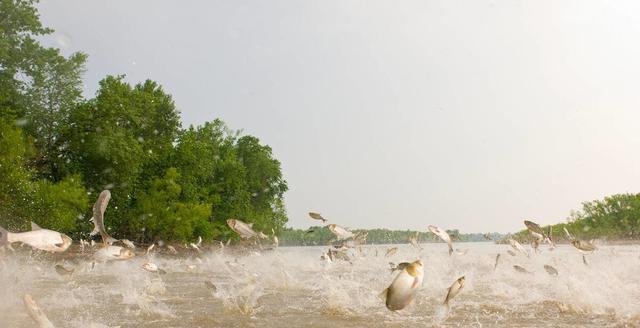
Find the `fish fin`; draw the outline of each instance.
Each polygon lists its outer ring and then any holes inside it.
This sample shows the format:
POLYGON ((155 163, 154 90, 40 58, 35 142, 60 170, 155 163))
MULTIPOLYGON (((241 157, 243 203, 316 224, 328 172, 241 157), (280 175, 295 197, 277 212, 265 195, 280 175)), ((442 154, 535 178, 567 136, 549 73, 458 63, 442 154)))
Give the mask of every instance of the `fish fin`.
POLYGON ((38 230, 42 230, 42 228, 32 221, 31 222, 31 230, 34 231, 38 230))
POLYGON ((380 299, 381 297, 381 299, 386 301, 389 288, 385 288, 378 296, 380 299))
POLYGON ((10 244, 8 240, 8 234, 9 232, 7 230, 0 226, 0 247, 7 245, 10 247, 10 244))
POLYGON ((417 276, 414 279, 414 280, 412 284, 411 289, 413 289, 417 287, 418 283, 419 280, 417 276))

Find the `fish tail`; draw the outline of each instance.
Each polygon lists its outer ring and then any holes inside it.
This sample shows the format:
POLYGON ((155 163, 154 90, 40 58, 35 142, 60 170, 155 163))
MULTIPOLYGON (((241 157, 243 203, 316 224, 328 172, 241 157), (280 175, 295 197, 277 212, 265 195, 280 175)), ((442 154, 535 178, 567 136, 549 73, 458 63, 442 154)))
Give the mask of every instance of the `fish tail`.
POLYGON ((8 234, 9 232, 7 230, 0 226, 0 247, 10 244, 8 240, 8 234))

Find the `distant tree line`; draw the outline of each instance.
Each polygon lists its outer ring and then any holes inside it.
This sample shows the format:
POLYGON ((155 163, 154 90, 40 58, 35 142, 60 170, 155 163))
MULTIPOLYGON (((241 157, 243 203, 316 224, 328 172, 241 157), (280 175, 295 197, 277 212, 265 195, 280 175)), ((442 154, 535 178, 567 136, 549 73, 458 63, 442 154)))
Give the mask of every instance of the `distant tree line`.
MULTIPOLYGON (((325 245, 335 239, 335 236, 331 233, 327 227, 313 226, 306 230, 287 228, 281 231, 279 237, 280 245, 287 246, 304 246, 325 245)), ((427 231, 403 230, 375 229, 354 229, 354 234, 364 231, 368 231, 367 240, 367 244, 398 244, 409 243, 409 238, 418 236, 418 242, 435 242, 439 238, 427 231)), ((446 231, 454 242, 470 242, 489 241, 480 233, 463 234, 456 229, 446 231)), ((504 236, 498 233, 490 233, 491 238, 495 240, 502 239, 504 236)))
MULTIPOLYGON (((558 241, 569 241, 564 232, 565 227, 574 238, 590 240, 591 239, 630 240, 640 238, 640 194, 628 194, 618 194, 606 197, 601 200, 596 200, 583 203, 581 209, 577 211, 572 211, 565 223, 553 225, 553 237, 558 241)), ((523 230, 515 234, 515 238, 524 241, 530 241, 531 239, 527 230, 523 230)), ((548 227, 543 228, 546 232, 548 227)))
POLYGON ((254 224, 255 229, 266 232, 281 231, 287 221, 283 200, 287 185, 282 175, 279 161, 275 159, 269 146, 261 144, 258 138, 231 130, 221 121, 216 119, 198 126, 182 129, 178 111, 171 97, 156 82, 149 80, 133 85, 125 82, 123 76, 106 76, 99 84, 99 88, 94 98, 84 99, 82 95, 82 76, 87 58, 84 53, 75 53, 68 57, 61 56, 59 49, 42 47, 36 38, 53 32, 42 26, 33 0, 0 0, 0 225, 11 230, 26 230, 31 220, 42 226, 80 237, 91 230, 91 208, 100 191, 110 188, 112 197, 106 212, 106 224, 114 236, 144 242, 159 240, 193 240, 200 236, 206 239, 226 239, 233 236, 225 221, 234 217, 254 224))

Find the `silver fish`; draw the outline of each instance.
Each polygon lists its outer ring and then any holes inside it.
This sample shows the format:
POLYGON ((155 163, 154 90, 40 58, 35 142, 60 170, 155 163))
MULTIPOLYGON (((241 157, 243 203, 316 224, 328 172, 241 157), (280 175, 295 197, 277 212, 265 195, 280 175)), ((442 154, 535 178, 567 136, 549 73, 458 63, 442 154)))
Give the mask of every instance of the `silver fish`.
POLYGON ((55 253, 66 251, 72 243, 72 239, 64 234, 54 231, 40 228, 37 224, 31 222, 31 226, 32 230, 27 232, 15 233, 9 232, 0 226, 0 247, 6 245, 10 247, 12 243, 19 242, 26 244, 34 248, 55 253))
POLYGON ((516 256, 516 253, 515 252, 511 250, 507 250, 507 253, 512 256, 516 256))
POLYGON ((583 263, 584 265, 589 266, 589 261, 588 263, 586 256, 584 254, 582 255, 583 263))
POLYGON ((262 238, 266 238, 265 234, 260 233, 260 234, 256 233, 252 228, 253 227, 253 223, 248 224, 240 220, 236 219, 228 219, 227 222, 228 226, 234 231, 239 234, 241 238, 246 239, 258 237, 262 238))
POLYGON ((320 213, 314 212, 309 212, 308 214, 312 219, 322 221, 323 224, 327 222, 328 220, 323 217, 320 213))
POLYGON ((509 242, 513 249, 514 248, 516 250, 529 257, 529 254, 519 242, 513 239, 509 239, 509 242))
POLYGON ((335 235, 338 241, 350 238, 354 236, 352 232, 342 227, 335 224, 331 224, 327 225, 328 229, 335 235))
POLYGON ((420 246, 419 241, 419 232, 416 232, 416 235, 411 237, 409 237, 409 241, 412 246, 419 250, 420 250, 424 249, 420 246))
POLYGON ((176 249, 172 246, 171 245, 167 245, 166 247, 169 252, 169 253, 174 254, 174 255, 178 253, 176 249))
POLYGON ((544 265, 544 269, 546 270, 548 274, 554 276, 558 276, 559 273, 558 272, 555 268, 549 265, 544 265))
POLYGON ((134 243, 127 239, 121 239, 120 242, 125 246, 132 249, 134 249, 137 247, 134 244, 134 243))
POLYGON ((401 310, 414 300, 417 289, 422 285, 423 277, 423 264, 421 260, 417 260, 404 268, 395 278, 389 287, 384 290, 381 295, 385 301, 386 306, 389 310, 394 311, 401 310))
POLYGON ((525 220, 524 219, 524 223, 527 228, 529 232, 534 238, 537 242, 539 244, 544 242, 548 240, 548 238, 544 232, 539 225, 531 221, 525 220))
POLYGON ((499 254, 497 254, 495 259, 494 270, 497 268, 499 261, 501 255, 499 254))
POLYGON ((95 258, 100 261, 123 260, 127 260, 135 256, 135 253, 129 249, 118 246, 107 246, 105 247, 101 247, 95 254, 95 258))
POLYGON ((62 265, 59 264, 55 266, 55 271, 60 275, 64 276, 73 274, 74 270, 75 269, 67 269, 62 265))
POLYGON ((44 312, 40 308, 30 294, 25 294, 23 298, 23 303, 26 308, 29 315, 38 325, 39 328, 56 328, 49 320, 44 312))
POLYGON ((597 248, 590 242, 583 240, 574 240, 571 242, 574 247, 583 252, 594 252, 597 248))
POLYGON ((454 250, 453 249, 452 242, 450 237, 446 231, 441 229, 438 227, 429 224, 428 228, 433 234, 437 236, 441 239, 448 244, 448 248, 449 254, 450 256, 452 254, 454 250))
POLYGON ((517 272, 524 273, 530 273, 529 271, 522 267, 518 265, 513 265, 513 267, 517 272))
POLYGON ((148 255, 155 246, 155 243, 151 244, 147 249, 145 255, 148 255))
POLYGON ((449 288, 445 299, 443 303, 445 305, 449 306, 449 302, 458 294, 463 287, 465 282, 465 277, 463 276, 454 281, 454 282, 449 288))
POLYGON ((398 247, 393 247, 391 248, 390 248, 386 251, 385 256, 385 257, 389 257, 394 255, 398 250, 398 247))
POLYGON ((90 235, 93 236, 100 234, 104 244, 110 245, 119 240, 112 237, 106 232, 104 224, 104 213, 111 197, 111 194, 109 190, 103 190, 100 194, 93 208, 93 216, 90 221, 94 223, 94 228, 90 235))
POLYGON ((210 281, 205 281, 204 283, 206 287, 213 291, 214 293, 217 292, 217 287, 210 281))

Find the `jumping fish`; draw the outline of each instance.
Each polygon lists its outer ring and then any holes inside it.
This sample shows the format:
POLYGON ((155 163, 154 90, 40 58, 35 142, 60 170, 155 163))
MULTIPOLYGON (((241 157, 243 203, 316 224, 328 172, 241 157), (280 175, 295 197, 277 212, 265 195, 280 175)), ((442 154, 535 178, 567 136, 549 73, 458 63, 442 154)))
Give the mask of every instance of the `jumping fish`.
POLYGON ((161 274, 165 274, 167 273, 163 270, 158 268, 158 267, 155 263, 149 262, 147 262, 142 265, 142 267, 143 269, 149 272, 157 273, 161 274))
POLYGON ((248 224, 240 220, 236 219, 228 219, 227 222, 228 226, 234 231, 239 234, 241 238, 246 239, 257 237, 266 238, 265 234, 260 233, 256 233, 252 228, 253 227, 253 223, 248 224))
POLYGON ((525 220, 524 219, 524 223, 527 228, 529 232, 534 238, 537 242, 539 244, 549 240, 547 236, 539 225, 531 221, 525 220))
POLYGON ((417 260, 404 268, 395 278, 389 287, 384 290, 381 295, 385 301, 386 306, 389 310, 394 311, 401 310, 414 300, 417 289, 422 285, 423 277, 423 264, 421 260, 417 260))
POLYGON ((155 245, 155 243, 151 244, 147 249, 145 255, 149 255, 149 253, 152 252, 150 251, 154 249, 155 245))
POLYGON ((118 246, 107 246, 99 249, 95 254, 95 258, 100 261, 121 260, 127 260, 135 256, 135 253, 129 249, 118 246))
POLYGON ((582 255, 583 263, 584 265, 589 266, 589 264, 587 260, 585 255, 584 254, 582 255))
POLYGON ((574 240, 571 242, 574 247, 583 252, 593 252, 597 249, 591 242, 583 240, 574 240))
POLYGON ((419 232, 416 232, 415 236, 413 236, 409 237, 409 241, 411 245, 415 247, 416 249, 421 250, 422 250, 422 248, 419 243, 419 232))
POLYGON ((548 274, 554 276, 558 276, 558 271, 553 267, 549 265, 544 265, 544 268, 548 274))
POLYGON ((58 274, 63 276, 65 275, 69 275, 73 274, 74 270, 75 269, 67 269, 62 265, 59 264, 55 266, 55 270, 58 274))
POLYGON ((112 237, 106 232, 104 224, 104 213, 111 197, 111 194, 109 190, 103 190, 100 194, 93 208, 93 216, 90 221, 94 223, 94 228, 90 235, 90 236, 94 236, 100 233, 103 243, 107 245, 110 245, 119 240, 112 237))
POLYGON ((34 248, 51 252, 65 252, 72 243, 72 239, 64 234, 54 231, 40 228, 37 224, 31 222, 31 231, 16 233, 9 232, 0 226, 0 247, 6 245, 10 247, 12 243, 19 242, 26 244, 34 248))
POLYGON ((428 228, 433 234, 437 236, 441 239, 448 244, 448 248, 449 254, 450 256, 453 252, 453 249, 452 242, 450 237, 446 231, 441 229, 438 227, 429 224, 428 228))
POLYGON ((345 228, 342 227, 335 224, 331 224, 327 225, 328 229, 335 235, 338 241, 350 238, 354 236, 354 234, 350 231, 345 228))
POLYGON ((515 252, 511 250, 507 250, 507 253, 512 256, 516 256, 516 253, 515 252))
POLYGON ((528 257, 529 257, 529 255, 521 244, 517 241, 513 239, 509 239, 509 244, 510 242, 511 247, 520 252, 528 257))
POLYGON ((328 220, 323 217, 320 213, 314 212, 309 212, 308 214, 312 219, 322 221, 323 224, 327 222, 328 220))
POLYGON ((397 247, 394 247, 390 248, 386 251, 385 256, 385 257, 389 257, 394 255, 398 250, 398 248, 397 247))
POLYGON ((494 270, 497 268, 499 262, 500 256, 500 254, 497 254, 495 259, 494 270))
POLYGON ((463 287, 465 282, 465 276, 463 276, 454 281, 454 282, 449 288, 445 299, 443 304, 449 307, 449 303, 460 291, 463 287))
POLYGON ((137 248, 136 247, 134 244, 134 243, 127 239, 122 239, 119 241, 123 243, 122 244, 128 248, 133 249, 137 248))
POLYGON ((29 315, 38 325, 39 328, 56 328, 49 320, 45 314, 40 308, 30 294, 25 294, 23 298, 23 303, 26 308, 29 315))
POLYGON ((524 273, 530 273, 529 271, 522 267, 518 265, 513 265, 513 267, 517 272, 524 273))

